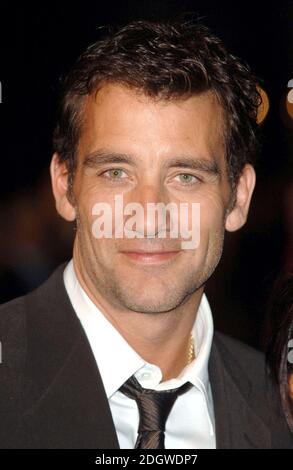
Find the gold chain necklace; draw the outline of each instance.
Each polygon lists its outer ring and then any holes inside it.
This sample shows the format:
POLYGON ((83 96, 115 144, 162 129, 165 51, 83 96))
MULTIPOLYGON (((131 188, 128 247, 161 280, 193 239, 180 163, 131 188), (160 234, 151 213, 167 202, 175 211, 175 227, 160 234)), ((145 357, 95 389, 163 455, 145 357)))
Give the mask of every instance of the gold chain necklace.
POLYGON ((188 360, 187 364, 190 364, 195 357, 194 345, 194 341, 193 336, 191 333, 189 343, 188 356, 188 360))

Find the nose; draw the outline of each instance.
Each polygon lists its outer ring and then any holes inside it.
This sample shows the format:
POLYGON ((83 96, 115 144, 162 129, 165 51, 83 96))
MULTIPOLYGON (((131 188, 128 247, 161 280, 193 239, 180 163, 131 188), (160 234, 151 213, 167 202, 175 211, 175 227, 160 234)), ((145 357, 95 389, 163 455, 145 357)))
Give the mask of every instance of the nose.
POLYGON ((162 237, 170 231, 170 220, 168 212, 166 214, 166 205, 170 202, 165 190, 159 183, 155 184, 151 184, 145 183, 138 186, 132 194, 131 203, 134 203, 137 209, 136 212, 136 225, 131 229, 136 231, 139 237, 162 237))

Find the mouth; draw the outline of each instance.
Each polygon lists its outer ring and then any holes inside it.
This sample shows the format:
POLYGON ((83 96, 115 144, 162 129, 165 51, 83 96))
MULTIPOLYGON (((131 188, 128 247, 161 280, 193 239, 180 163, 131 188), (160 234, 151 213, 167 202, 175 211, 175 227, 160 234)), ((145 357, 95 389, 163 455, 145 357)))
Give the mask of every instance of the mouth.
POLYGON ((152 251, 154 252, 146 251, 140 251, 125 251, 119 252, 127 257, 127 258, 139 263, 150 264, 160 264, 175 258, 182 250, 170 251, 152 251))

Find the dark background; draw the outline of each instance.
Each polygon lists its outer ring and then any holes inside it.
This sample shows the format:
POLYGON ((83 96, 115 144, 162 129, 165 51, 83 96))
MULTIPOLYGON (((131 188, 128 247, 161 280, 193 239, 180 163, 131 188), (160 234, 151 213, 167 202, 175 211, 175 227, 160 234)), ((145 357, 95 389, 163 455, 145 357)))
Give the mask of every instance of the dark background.
POLYGON ((52 2, 33 6, 26 3, 20 6, 13 3, 1 6, 0 67, 0 79, 2 86, 2 102, 0 106, 0 150, 1 154, 0 215, 0 303, 27 292, 42 282, 60 262, 70 258, 73 236, 73 225, 63 221, 56 213, 50 187, 48 168, 51 156, 51 138, 57 101, 59 77, 65 73, 79 53, 90 43, 99 38, 100 26, 111 24, 123 24, 132 19, 157 19, 177 17, 185 12, 187 16, 198 17, 218 35, 232 52, 248 62, 269 96, 270 109, 263 126, 263 149, 256 166, 257 184, 247 225, 237 233, 227 234, 222 261, 207 286, 207 292, 214 314, 216 327, 262 349, 269 330, 266 310, 274 280, 280 272, 288 272, 293 266, 293 165, 292 122, 284 112, 288 81, 293 78, 293 2, 248 2, 184 1, 170 1, 72 2, 68 5, 52 2))

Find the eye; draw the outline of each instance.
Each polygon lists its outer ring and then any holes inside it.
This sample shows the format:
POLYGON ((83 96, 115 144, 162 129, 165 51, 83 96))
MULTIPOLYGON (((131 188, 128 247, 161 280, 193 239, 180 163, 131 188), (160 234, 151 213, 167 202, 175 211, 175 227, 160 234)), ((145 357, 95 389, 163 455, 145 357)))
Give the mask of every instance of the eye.
POLYGON ((113 179, 119 179, 123 178, 122 174, 125 173, 124 170, 118 168, 115 168, 107 170, 101 175, 106 175, 106 177, 113 179))
POLYGON ((187 173, 183 173, 179 175, 177 175, 175 179, 178 178, 180 179, 180 182, 186 185, 195 183, 200 181, 199 178, 193 175, 187 173))

